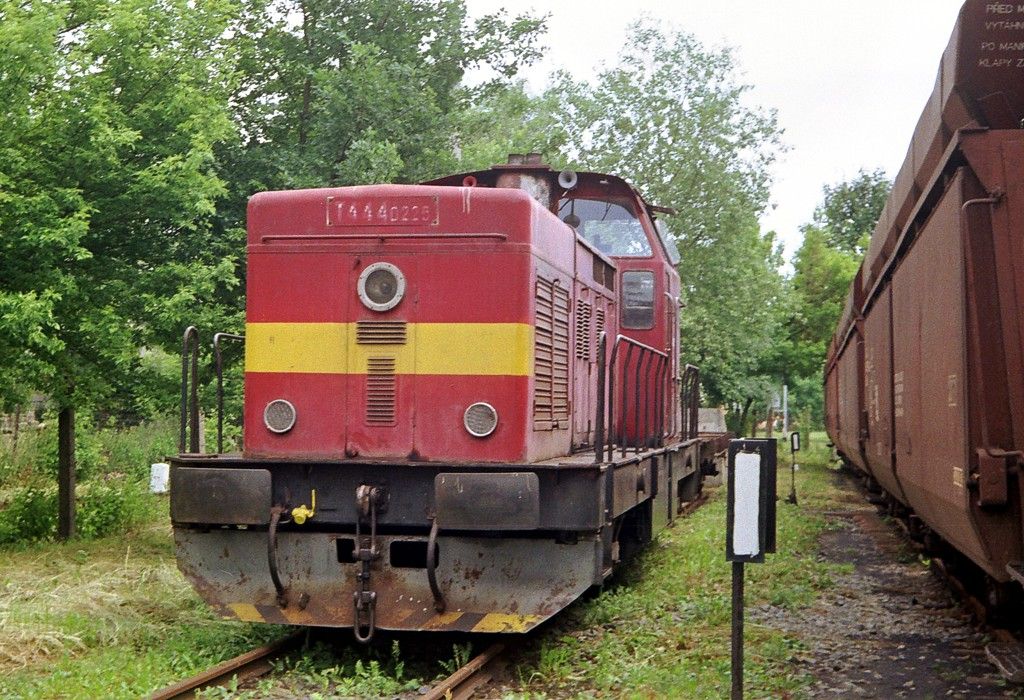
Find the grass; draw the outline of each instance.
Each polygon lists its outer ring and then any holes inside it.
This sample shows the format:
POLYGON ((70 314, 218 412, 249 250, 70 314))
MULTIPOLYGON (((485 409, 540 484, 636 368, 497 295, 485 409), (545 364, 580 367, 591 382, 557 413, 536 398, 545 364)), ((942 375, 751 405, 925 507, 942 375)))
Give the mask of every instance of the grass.
POLYGON ((56 437, 53 424, 24 433, 16 446, 6 440, 0 446, 0 630, 0 698, 133 698, 234 655, 262 640, 282 633, 281 629, 226 622, 215 618, 176 570, 166 498, 146 493, 149 464, 174 450, 174 422, 168 419, 120 430, 95 430, 85 415, 76 436, 78 463, 77 539, 64 543, 52 542, 56 528, 56 437))
MULTIPOLYGON (((657 543, 626 569, 613 586, 596 598, 575 605, 546 632, 519 671, 519 692, 523 696, 548 695, 572 697, 601 696, 715 698, 728 696, 730 685, 731 567, 724 559, 725 489, 718 487, 704 507, 662 534, 657 543)), ((821 512, 835 506, 838 493, 832 481, 823 435, 814 435, 813 448, 800 455, 801 469, 797 474, 799 506, 778 502, 778 554, 768 556, 766 564, 746 566, 746 606, 769 604, 784 607, 806 606, 833 583, 833 576, 847 568, 818 560, 818 538, 828 525, 821 512)), ((810 680, 794 670, 793 658, 802 649, 799 640, 748 621, 746 627, 746 688, 749 697, 779 697, 798 693, 810 680)), ((789 493, 788 454, 780 454, 779 493, 789 493)))
POLYGON ((63 544, 38 544, 0 553, 0 583, 3 589, 0 606, 0 697, 66 698, 75 697, 134 698, 243 651, 259 641, 281 634, 282 629, 220 621, 204 606, 175 568, 169 527, 165 517, 132 534, 87 541, 74 541, 63 544))
MULTIPOLYGON (((135 698, 287 632, 287 628, 223 621, 214 617, 176 570, 165 498, 145 494, 147 518, 128 531, 103 538, 66 543, 38 542, 0 550, 0 698, 135 698)), ((512 696, 725 697, 729 688, 730 568, 724 558, 725 490, 713 490, 708 504, 667 531, 600 596, 577 603, 545 629, 518 666, 512 696)), ((449 672, 473 652, 467 644, 415 644, 402 641, 365 650, 352 644, 348 635, 339 635, 340 645, 322 643, 283 664, 283 679, 266 680, 247 690, 218 689, 207 692, 207 698, 391 696, 412 692, 449 672)), ((793 607, 810 604, 842 568, 817 560, 817 538, 827 526, 821 512, 837 506, 822 435, 815 435, 814 449, 802 454, 798 477, 799 507, 779 502, 779 551, 764 564, 747 566, 747 604, 793 607)), ((794 670, 793 658, 801 652, 800 641, 748 621, 746 643, 748 697, 775 697, 798 693, 809 681, 794 670)), ((789 491, 788 452, 780 471, 779 494, 789 491)))

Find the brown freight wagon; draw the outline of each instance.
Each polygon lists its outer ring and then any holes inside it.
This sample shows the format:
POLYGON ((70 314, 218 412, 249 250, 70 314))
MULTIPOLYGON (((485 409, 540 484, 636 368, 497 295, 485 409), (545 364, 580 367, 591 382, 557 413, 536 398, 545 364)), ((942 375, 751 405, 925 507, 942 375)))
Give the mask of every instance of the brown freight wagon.
POLYGON ((942 58, 935 88, 917 125, 910 148, 851 289, 844 314, 829 349, 825 371, 826 429, 843 458, 864 472, 933 531, 981 567, 993 583, 1023 582, 1024 538, 1024 481, 1018 472, 1024 461, 1024 129, 1024 5, 967 1, 942 58))

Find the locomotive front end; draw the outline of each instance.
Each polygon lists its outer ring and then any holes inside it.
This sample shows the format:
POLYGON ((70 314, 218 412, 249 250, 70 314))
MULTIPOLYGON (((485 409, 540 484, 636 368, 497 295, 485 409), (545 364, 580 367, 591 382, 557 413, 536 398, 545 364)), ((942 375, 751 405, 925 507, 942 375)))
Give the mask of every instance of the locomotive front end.
POLYGON ((353 627, 364 637, 376 629, 525 631, 566 605, 601 577, 602 486, 591 468, 566 473, 537 465, 572 450, 568 420, 535 422, 537 411, 552 411, 550 395, 567 396, 569 376, 568 302, 564 292, 573 288, 577 242, 571 230, 520 189, 388 185, 259 194, 250 201, 245 376, 244 453, 203 462, 185 457, 174 462, 172 510, 180 567, 205 599, 227 617, 253 621, 353 627))
POLYGON ((244 451, 234 455, 182 454, 172 460, 172 513, 179 566, 206 601, 225 616, 251 621, 349 627, 364 641, 377 629, 525 632, 568 605, 664 528, 700 489, 700 442, 696 432, 696 391, 684 391, 678 371, 678 273, 653 209, 623 180, 598 173, 557 173, 537 161, 520 162, 420 185, 390 185, 263 193, 249 200, 244 451))

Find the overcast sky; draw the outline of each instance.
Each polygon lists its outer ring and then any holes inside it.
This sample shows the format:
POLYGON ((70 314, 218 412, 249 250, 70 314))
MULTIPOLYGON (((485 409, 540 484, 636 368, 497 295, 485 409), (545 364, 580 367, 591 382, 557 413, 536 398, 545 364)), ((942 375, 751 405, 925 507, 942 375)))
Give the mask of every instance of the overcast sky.
POLYGON ((612 64, 631 21, 645 13, 694 34, 707 46, 729 45, 736 49, 741 79, 752 86, 751 102, 776 109, 789 150, 774 169, 773 207, 762 217, 762 227, 776 230, 786 243, 788 258, 800 244, 799 226, 809 221, 825 185, 853 177, 859 169, 884 168, 891 178, 897 172, 907 151, 914 126, 933 87, 941 54, 950 36, 962 0, 682 0, 588 0, 502 2, 498 0, 466 0, 471 14, 478 15, 504 8, 513 14, 529 9, 550 14, 546 58, 525 73, 531 87, 541 89, 549 72, 562 67, 578 77, 592 77, 601 62, 612 64))

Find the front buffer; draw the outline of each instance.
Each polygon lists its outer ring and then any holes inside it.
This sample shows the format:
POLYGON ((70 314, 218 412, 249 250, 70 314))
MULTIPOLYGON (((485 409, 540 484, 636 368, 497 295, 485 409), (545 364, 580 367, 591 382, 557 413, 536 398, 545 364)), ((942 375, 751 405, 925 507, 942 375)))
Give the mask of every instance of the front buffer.
POLYGON ((602 579, 603 468, 593 466, 562 471, 488 465, 486 472, 448 465, 260 464, 248 459, 175 459, 172 469, 172 520, 179 567, 201 596, 224 617, 246 621, 355 628, 358 636, 367 636, 374 629, 491 632, 525 632, 554 614, 602 579), (273 506, 275 502, 301 503, 288 508, 273 506), (296 494, 296 498, 273 498, 280 493, 296 494))

